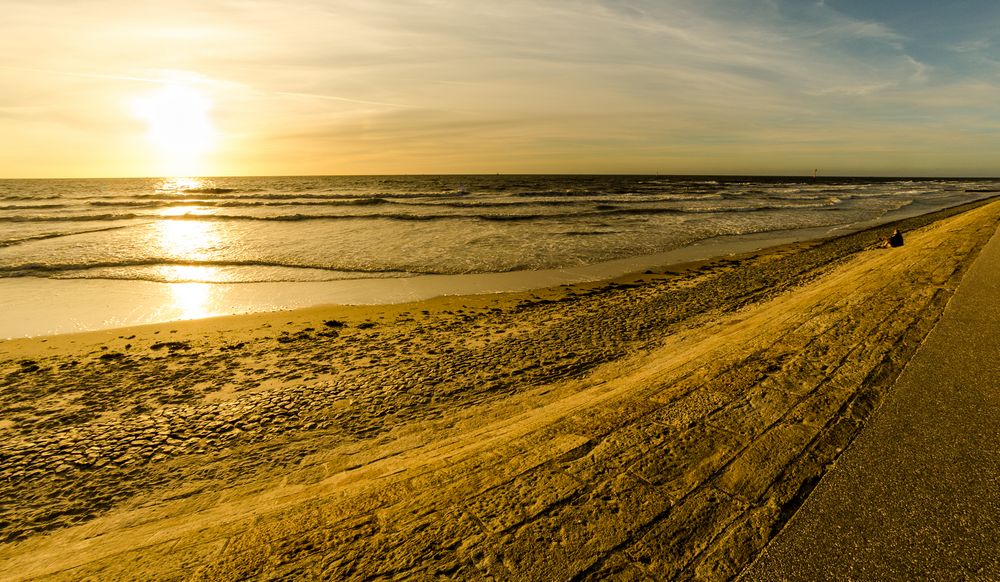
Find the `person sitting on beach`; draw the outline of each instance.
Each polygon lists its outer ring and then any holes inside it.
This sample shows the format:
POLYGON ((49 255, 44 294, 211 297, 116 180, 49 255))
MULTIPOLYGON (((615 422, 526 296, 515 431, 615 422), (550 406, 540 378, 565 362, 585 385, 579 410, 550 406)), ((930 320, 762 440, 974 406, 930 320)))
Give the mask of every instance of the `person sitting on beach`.
POLYGON ((898 229, 894 229, 892 234, 885 242, 886 247, 898 247, 903 246, 903 239, 902 235, 898 229))

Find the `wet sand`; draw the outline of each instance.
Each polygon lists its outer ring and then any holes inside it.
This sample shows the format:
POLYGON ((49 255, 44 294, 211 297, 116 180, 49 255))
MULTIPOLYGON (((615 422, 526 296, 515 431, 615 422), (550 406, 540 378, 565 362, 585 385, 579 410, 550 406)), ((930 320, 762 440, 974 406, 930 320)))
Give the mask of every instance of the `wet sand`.
POLYGON ((118 328, 216 316, 293 310, 323 305, 381 305, 416 302, 443 296, 472 295, 520 292, 555 286, 607 280, 631 273, 756 251, 764 248, 832 236, 830 228, 820 228, 713 237, 684 247, 652 255, 638 256, 587 265, 545 270, 381 278, 315 282, 272 282, 217 284, 192 282, 168 284, 148 281, 91 279, 46 279, 30 277, 0 278, 0 310, 6 316, 0 319, 0 340, 118 328))
POLYGON ((607 281, 512 294, 442 298, 406 305, 322 308, 0 342, 0 571, 7 577, 184 579, 436 577, 516 579, 730 577, 750 562, 780 529, 859 431, 937 319, 968 266, 998 227, 1000 203, 976 204, 901 222, 907 244, 899 249, 872 248, 894 225, 821 242, 801 243, 739 257, 652 271, 607 281))

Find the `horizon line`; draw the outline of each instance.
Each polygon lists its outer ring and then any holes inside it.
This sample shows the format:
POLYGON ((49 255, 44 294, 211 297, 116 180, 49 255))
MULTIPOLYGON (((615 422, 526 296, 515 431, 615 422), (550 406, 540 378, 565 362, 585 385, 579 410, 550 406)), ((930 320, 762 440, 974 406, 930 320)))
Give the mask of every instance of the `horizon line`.
POLYGON ((929 175, 879 174, 828 174, 815 176, 811 173, 799 174, 732 173, 671 173, 593 172, 589 173, 563 172, 540 173, 536 172, 458 173, 432 173, 421 172, 417 173, 397 173, 375 174, 368 173, 322 174, 276 174, 258 175, 252 174, 206 175, 146 176, 62 177, 0 177, 0 181, 55 180, 157 180, 184 179, 270 178, 328 178, 351 177, 420 177, 443 176, 470 177, 501 176, 573 176, 666 177, 770 178, 801 178, 814 180, 856 178, 883 179, 897 179, 1000 180, 1000 175, 929 175))

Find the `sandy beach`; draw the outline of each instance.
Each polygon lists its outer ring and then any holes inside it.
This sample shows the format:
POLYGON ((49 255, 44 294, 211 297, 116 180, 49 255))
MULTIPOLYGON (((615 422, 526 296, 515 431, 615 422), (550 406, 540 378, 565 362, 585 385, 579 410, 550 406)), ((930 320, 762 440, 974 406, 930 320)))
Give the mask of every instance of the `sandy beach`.
POLYGON ((731 578, 752 561, 778 532, 858 433, 938 318, 969 265, 998 228, 1000 202, 984 201, 825 241, 799 243, 727 258, 641 272, 605 281, 515 293, 441 298, 392 306, 326 307, 0 342, 0 571, 3 579, 277 579, 426 578, 562 580, 566 579, 731 578), (876 248, 896 225, 907 238, 901 249, 876 248))

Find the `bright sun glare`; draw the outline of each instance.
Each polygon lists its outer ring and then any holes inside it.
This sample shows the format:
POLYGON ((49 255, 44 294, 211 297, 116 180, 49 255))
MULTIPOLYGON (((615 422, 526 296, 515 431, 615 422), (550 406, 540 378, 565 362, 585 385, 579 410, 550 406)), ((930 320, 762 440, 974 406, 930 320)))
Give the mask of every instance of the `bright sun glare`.
POLYGON ((211 99, 191 84, 169 83, 150 93, 133 99, 131 106, 133 115, 147 124, 149 140, 156 150, 161 171, 166 175, 201 175, 205 155, 214 149, 217 135, 209 114, 212 107, 211 99))
MULTIPOLYGON (((219 281, 224 279, 217 268, 210 265, 190 265, 177 264, 161 266, 160 272, 170 283, 170 290, 173 301, 173 308, 182 320, 206 317, 216 314, 213 309, 217 307, 213 300, 214 295, 213 286, 203 281, 219 281)), ((213 251, 221 242, 219 231, 214 224, 206 222, 168 220, 158 221, 155 225, 151 246, 159 247, 164 256, 176 261, 198 261, 207 260, 212 257, 213 251)), ((163 216, 176 215, 172 211, 163 216)))

